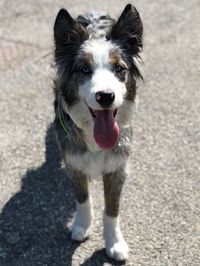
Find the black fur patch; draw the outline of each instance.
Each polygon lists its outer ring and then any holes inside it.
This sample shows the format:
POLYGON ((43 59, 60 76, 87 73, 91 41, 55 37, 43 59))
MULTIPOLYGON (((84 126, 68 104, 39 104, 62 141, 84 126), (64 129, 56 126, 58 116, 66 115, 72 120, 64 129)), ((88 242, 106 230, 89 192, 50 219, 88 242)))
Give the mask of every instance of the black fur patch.
POLYGON ((58 79, 55 83, 55 90, 59 89, 64 97, 65 101, 70 104, 77 100, 77 93, 78 88, 74 87, 72 91, 68 88, 72 85, 76 85, 74 84, 72 75, 74 63, 79 50, 82 43, 87 40, 89 36, 87 31, 78 23, 73 19, 65 9, 61 9, 58 14, 55 22, 54 29, 55 51, 55 59, 58 69, 58 79))
POLYGON ((123 49, 124 53, 124 58, 129 64, 129 69, 133 72, 136 77, 138 77, 142 78, 142 76, 138 68, 134 62, 133 57, 139 57, 139 52, 140 54, 143 44, 142 46, 143 25, 139 14, 135 7, 132 7, 132 5, 128 4, 125 8, 118 20, 112 27, 110 32, 107 35, 107 40, 111 40, 112 42, 116 43, 123 49))

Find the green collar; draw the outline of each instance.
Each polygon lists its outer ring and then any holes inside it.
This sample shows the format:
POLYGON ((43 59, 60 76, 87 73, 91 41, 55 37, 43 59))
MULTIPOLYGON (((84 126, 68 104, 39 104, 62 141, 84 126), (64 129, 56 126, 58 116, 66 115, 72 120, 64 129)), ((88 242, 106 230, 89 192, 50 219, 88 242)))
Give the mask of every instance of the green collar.
POLYGON ((60 102, 58 102, 58 117, 61 125, 63 129, 67 135, 68 138, 69 133, 69 129, 68 128, 65 124, 62 116, 60 112, 60 102))

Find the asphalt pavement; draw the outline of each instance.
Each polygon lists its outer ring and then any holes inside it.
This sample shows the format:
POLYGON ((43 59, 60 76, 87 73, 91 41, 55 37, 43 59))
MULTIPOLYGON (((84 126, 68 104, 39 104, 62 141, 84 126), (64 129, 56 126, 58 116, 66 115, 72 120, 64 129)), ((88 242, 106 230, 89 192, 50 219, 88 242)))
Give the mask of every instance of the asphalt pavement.
MULTIPOLYGON (((69 229, 75 210, 75 201, 70 183, 64 172, 53 134, 53 95, 52 88, 55 71, 53 61, 53 27, 55 16, 61 7, 66 7, 71 14, 76 15, 94 9, 107 11, 115 17, 119 15, 127 1, 106 1, 30 0, 1 0, 0 5, 0 266, 33 266, 120 265, 106 257, 102 232, 103 190, 101 179, 91 180, 91 192, 94 199, 95 217, 93 235, 81 245, 71 241, 69 229)), ((159 0, 155 1, 142 0, 133 2, 141 14, 144 24, 144 82, 140 84, 139 94, 140 102, 134 117, 134 135, 129 168, 129 176, 123 191, 121 206, 121 225, 124 236, 130 248, 130 258, 124 265, 167 266, 200 266, 200 260, 200 52, 200 0, 194 0, 159 0)))

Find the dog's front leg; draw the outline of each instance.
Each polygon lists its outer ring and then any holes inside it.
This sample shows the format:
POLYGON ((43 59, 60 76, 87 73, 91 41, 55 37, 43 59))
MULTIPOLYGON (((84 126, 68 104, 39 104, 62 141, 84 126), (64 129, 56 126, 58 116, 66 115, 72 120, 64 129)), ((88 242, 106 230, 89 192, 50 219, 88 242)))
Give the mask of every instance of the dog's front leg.
POLYGON ((88 189, 88 178, 79 172, 74 172, 73 175, 73 179, 74 189, 77 201, 76 206, 77 204, 77 210, 74 222, 72 227, 72 231, 71 238, 76 241, 82 241, 88 237, 91 232, 93 214, 91 197, 89 196, 88 189))
POLYGON ((118 261, 122 261, 128 258, 128 254, 129 250, 127 245, 123 237, 120 229, 119 218, 119 208, 120 196, 124 181, 125 181, 126 175, 123 169, 121 169, 111 174, 106 174, 103 176, 104 186, 105 207, 104 216, 104 234, 106 250, 108 256, 118 261))

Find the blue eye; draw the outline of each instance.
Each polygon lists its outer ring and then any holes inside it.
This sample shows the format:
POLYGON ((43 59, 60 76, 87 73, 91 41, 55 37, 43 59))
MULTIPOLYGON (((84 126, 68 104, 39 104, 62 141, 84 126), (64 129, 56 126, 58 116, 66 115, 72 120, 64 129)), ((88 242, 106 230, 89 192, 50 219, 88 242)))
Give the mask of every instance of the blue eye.
POLYGON ((91 73, 91 71, 87 66, 83 66, 85 67, 81 68, 81 72, 85 74, 87 74, 91 73))

